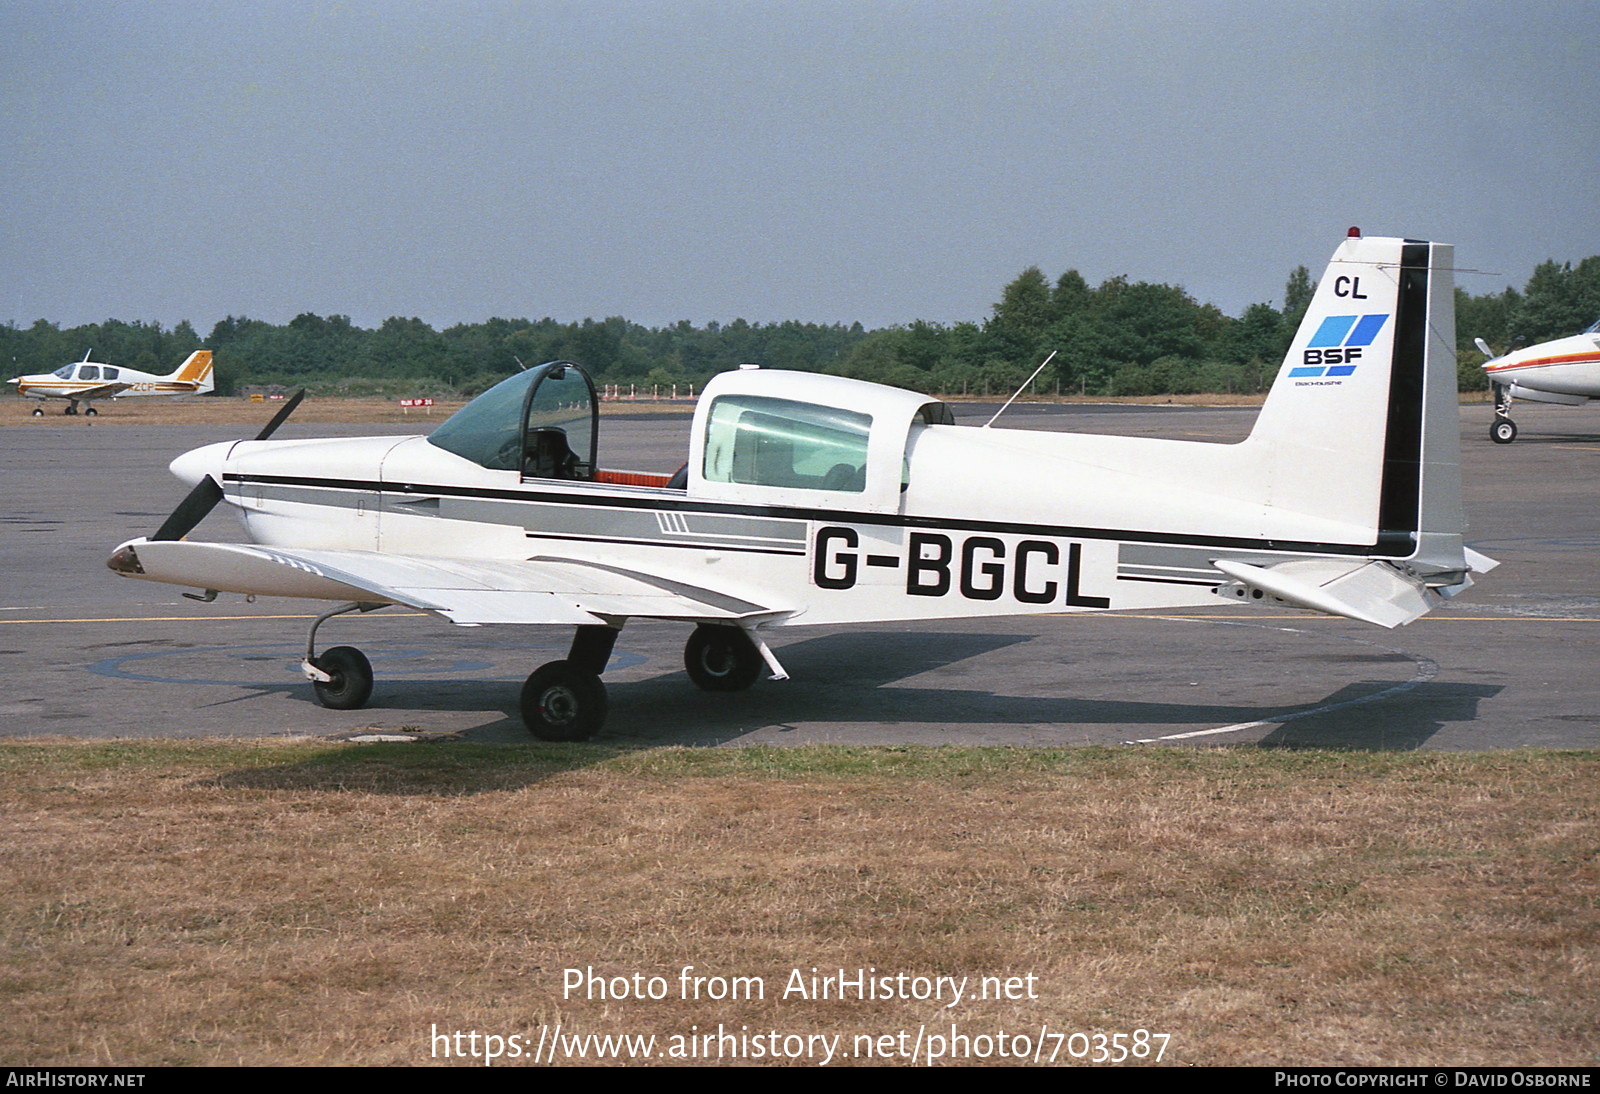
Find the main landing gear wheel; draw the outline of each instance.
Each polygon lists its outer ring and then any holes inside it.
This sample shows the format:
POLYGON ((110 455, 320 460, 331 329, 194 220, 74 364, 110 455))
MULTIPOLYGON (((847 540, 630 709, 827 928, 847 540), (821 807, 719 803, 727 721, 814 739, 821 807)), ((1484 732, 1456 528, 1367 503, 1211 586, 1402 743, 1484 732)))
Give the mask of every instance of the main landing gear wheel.
POLYGON ((329 709, 350 710, 362 708, 370 697, 373 686, 373 674, 368 658, 358 649, 346 646, 337 646, 326 651, 314 659, 313 664, 332 678, 329 682, 313 681, 314 693, 319 704, 329 709))
POLYGON ((1512 420, 1508 418, 1497 418, 1491 426, 1490 435, 1494 443, 1501 444, 1511 444, 1517 437, 1517 428, 1512 420))
POLYGON ((97 416, 98 412, 95 408, 89 407, 83 412, 87 416, 97 416))
POLYGON ((701 624, 696 627, 685 647, 685 667, 692 682, 702 690, 720 692, 736 692, 749 688, 758 677, 764 661, 755 645, 743 630, 736 627, 701 624))
POLYGON ((528 677, 522 688, 520 706, 525 725, 535 737, 549 741, 582 741, 593 737, 604 721, 608 706, 606 689, 598 675, 579 668, 565 660, 546 663, 528 677))
POLYGON ((44 415, 44 411, 42 407, 36 406, 32 411, 32 416, 40 417, 44 415))

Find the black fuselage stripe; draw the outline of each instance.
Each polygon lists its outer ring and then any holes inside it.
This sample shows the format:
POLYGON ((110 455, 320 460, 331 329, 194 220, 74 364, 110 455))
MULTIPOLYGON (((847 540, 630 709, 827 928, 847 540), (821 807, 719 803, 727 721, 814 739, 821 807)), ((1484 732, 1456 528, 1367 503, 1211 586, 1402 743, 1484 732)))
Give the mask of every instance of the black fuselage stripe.
POLYGON ((633 538, 550 533, 535 531, 525 531, 525 536, 530 539, 632 546, 663 547, 706 551, 804 557, 806 553, 804 549, 733 546, 703 541, 683 540, 649 540, 633 538))
POLYGON ((1360 544, 1201 535, 1140 530, 1048 525, 862 512, 858 511, 769 506, 703 501, 685 501, 533 491, 395 483, 309 477, 226 473, 225 483, 241 485, 251 483, 376 492, 402 497, 426 495, 539 504, 687 512, 711 516, 730 515, 898 528, 976 532, 1167 545, 1182 545, 1231 550, 1397 557, 1407 557, 1415 547, 1410 533, 1380 535, 1376 543, 1360 544))
POLYGON ((1214 587, 1224 582, 1226 578, 1221 575, 1214 579, 1184 579, 1132 576, 1120 574, 1115 579, 1119 581, 1209 587, 1214 587))

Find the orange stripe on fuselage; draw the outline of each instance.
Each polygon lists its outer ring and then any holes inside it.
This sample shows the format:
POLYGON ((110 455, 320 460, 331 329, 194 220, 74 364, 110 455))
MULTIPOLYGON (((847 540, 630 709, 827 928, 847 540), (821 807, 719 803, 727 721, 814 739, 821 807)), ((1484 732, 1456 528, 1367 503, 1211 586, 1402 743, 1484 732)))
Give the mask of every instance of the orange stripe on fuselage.
POLYGON ((1581 353, 1577 354, 1563 355, 1535 359, 1526 361, 1486 367, 1486 371, 1493 373, 1545 366, 1585 363, 1600 363, 1600 354, 1590 353, 1581 353))

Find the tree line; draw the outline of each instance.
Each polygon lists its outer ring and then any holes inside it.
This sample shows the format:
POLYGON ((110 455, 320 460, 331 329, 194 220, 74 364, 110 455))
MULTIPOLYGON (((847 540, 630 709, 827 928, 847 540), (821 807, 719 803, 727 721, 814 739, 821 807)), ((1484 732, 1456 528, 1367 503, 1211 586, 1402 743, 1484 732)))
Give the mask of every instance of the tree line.
MULTIPOLYGON (((1033 386, 1039 394, 1133 395, 1264 392, 1271 383, 1316 287, 1304 266, 1288 275, 1281 304, 1255 303, 1234 318, 1195 300, 1182 287, 1112 277, 1093 287, 1074 269, 1052 279, 1030 266, 1003 288, 987 319, 945 325, 924 321, 868 331, 858 324, 712 322, 649 328, 620 317, 574 322, 497 318, 435 330, 418 318, 392 317, 373 330, 356 326, 346 316, 305 313, 282 325, 230 315, 202 339, 187 320, 167 330, 159 324, 114 320, 63 329, 45 320, 0 327, 0 358, 9 359, 12 375, 50 371, 93 350, 94 360, 165 374, 197 348, 215 351, 220 394, 261 386, 307 386, 320 394, 475 395, 522 366, 558 359, 577 360, 602 384, 698 387, 714 374, 742 363, 846 375, 938 394, 1008 394, 1020 387, 1049 352, 1056 354, 1033 386)), ((1497 352, 1578 332, 1600 317, 1600 255, 1576 263, 1544 262, 1521 288, 1474 296, 1457 287, 1459 379, 1463 391, 1486 387, 1474 338, 1483 336, 1497 352)))

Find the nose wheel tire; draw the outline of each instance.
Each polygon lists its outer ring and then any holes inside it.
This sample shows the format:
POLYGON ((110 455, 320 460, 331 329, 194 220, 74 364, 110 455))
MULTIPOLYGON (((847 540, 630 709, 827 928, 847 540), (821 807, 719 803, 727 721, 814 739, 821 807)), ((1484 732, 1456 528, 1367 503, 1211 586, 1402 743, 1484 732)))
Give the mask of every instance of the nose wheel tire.
POLYGON ((718 692, 735 692, 745 690, 755 682, 763 665, 763 659, 752 641, 742 630, 732 626, 700 625, 695 628, 685 647, 685 668, 692 682, 702 690, 718 692))
POLYGON ((583 741, 595 736, 603 723, 608 709, 606 689, 598 675, 575 667, 569 661, 561 660, 543 665, 528 677, 521 691, 521 712, 526 726, 535 737, 549 741, 583 741))
POLYGON ((373 675, 369 660, 360 650, 346 646, 338 646, 329 649, 314 659, 315 666, 332 677, 328 683, 313 681, 314 693, 319 704, 329 709, 350 710, 362 708, 370 697, 373 685, 373 675))
POLYGON ((1497 418, 1491 426, 1490 435, 1495 444, 1511 444, 1517 437, 1517 428, 1512 420, 1508 418, 1497 418))

